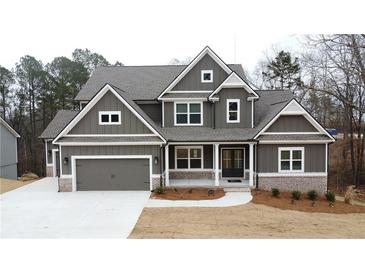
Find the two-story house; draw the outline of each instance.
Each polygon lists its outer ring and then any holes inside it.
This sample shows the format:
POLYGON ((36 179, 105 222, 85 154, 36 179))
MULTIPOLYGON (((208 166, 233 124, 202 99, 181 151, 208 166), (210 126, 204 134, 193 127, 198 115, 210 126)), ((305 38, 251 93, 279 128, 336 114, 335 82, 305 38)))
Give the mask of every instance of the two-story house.
POLYGON ((306 191, 314 189, 323 194, 327 188, 328 160, 328 145, 336 140, 311 116, 308 111, 295 100, 291 92, 278 90, 254 90, 247 82, 241 65, 225 63, 207 46, 187 65, 139 66, 110 66, 97 68, 75 99, 80 105, 80 111, 59 111, 41 136, 45 141, 47 175, 59 177, 59 191, 104 190, 151 190, 161 184, 167 186, 256 187, 269 190, 274 186, 284 190, 295 190, 306 191))

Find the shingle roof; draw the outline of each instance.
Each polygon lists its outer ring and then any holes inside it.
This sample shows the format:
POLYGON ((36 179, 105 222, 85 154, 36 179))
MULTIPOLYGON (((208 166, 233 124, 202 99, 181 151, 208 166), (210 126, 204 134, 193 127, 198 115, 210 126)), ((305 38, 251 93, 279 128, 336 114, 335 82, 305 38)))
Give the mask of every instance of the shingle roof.
POLYGON ((52 121, 50 122, 39 138, 51 139, 55 138, 62 129, 77 115, 79 111, 67 110, 59 110, 52 121))
MULTIPOLYGON (((89 100, 107 83, 117 87, 125 91, 132 100, 149 100, 156 99, 161 92, 185 69, 186 65, 164 65, 160 66, 116 66, 98 67, 94 72, 75 98, 75 100, 89 100)), ((238 64, 230 64, 229 67, 244 79, 246 79, 242 66, 238 64)))

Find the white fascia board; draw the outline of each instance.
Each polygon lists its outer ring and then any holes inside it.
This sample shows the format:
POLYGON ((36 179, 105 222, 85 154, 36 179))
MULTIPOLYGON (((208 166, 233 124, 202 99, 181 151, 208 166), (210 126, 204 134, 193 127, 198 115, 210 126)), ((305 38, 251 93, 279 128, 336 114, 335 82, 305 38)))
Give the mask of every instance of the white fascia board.
POLYGON ((157 136, 154 134, 68 134, 64 136, 62 137, 150 137, 157 136))
POLYGON ((127 146, 136 145, 162 145, 165 143, 161 142, 67 142, 68 143, 64 142, 60 143, 54 143, 56 144, 64 146, 120 146, 129 145, 127 146))
POLYGON ((194 101, 207 101, 207 100, 206 96, 205 98, 191 98, 187 97, 185 98, 161 98, 160 101, 170 102, 177 101, 187 101, 185 100, 194 101))
POLYGON ((328 140, 263 140, 258 142, 260 143, 258 144, 326 144, 331 143, 334 141, 328 140))
POLYGON ((5 127, 9 130, 11 134, 13 134, 16 138, 20 138, 20 135, 8 124, 5 120, 0 117, 1 124, 5 125, 3 126, 5 127))
MULTIPOLYGON (((320 133, 324 134, 330 138, 332 140, 329 142, 335 142, 335 140, 332 135, 327 132, 310 114, 305 108, 298 103, 296 99, 292 99, 292 100, 288 102, 286 106, 278 113, 277 113, 271 121, 262 129, 261 129, 259 133, 258 132, 254 138, 255 139, 256 139, 270 127, 281 115, 303 115, 318 131, 320 133)), ((264 141, 260 141, 260 143, 262 142, 264 141)))
POLYGON ((249 93, 255 95, 248 98, 257 99, 259 98, 259 96, 243 79, 234 72, 232 72, 222 83, 222 84, 215 89, 210 95, 208 98, 209 100, 213 99, 212 97, 217 94, 224 88, 243 88, 249 92, 249 93))
POLYGON ((323 133, 319 132, 265 132, 261 133, 261 135, 320 135, 323 133))
POLYGON ((168 94, 184 94, 189 93, 187 94, 192 93, 210 93, 214 91, 212 90, 189 90, 181 91, 183 90, 180 90, 176 91, 170 91, 165 93, 168 94))
POLYGON ((80 121, 108 91, 111 91, 129 110, 146 126, 151 130, 154 134, 162 139, 165 144, 167 142, 166 141, 148 122, 126 101, 124 99, 115 89, 108 84, 106 84, 93 98, 76 116, 57 136, 52 143, 57 145, 57 140, 65 135, 80 121))
POLYGON ((160 100, 165 93, 171 91, 172 89, 196 64, 207 54, 216 62, 217 62, 224 71, 229 74, 232 73, 232 70, 214 53, 207 45, 190 63, 170 84, 158 97, 157 99, 160 100))

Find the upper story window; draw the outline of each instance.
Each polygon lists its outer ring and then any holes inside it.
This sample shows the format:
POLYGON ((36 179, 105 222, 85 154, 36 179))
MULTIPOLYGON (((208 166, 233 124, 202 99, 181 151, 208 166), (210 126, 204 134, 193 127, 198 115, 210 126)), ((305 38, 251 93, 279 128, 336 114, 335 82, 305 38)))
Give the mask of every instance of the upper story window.
POLYGON ((279 172, 304 172, 304 147, 279 147, 279 172))
POLYGON ((240 99, 227 99, 227 103, 226 110, 227 108, 226 115, 226 122, 229 123, 240 123, 240 99))
POLYGON ((100 111, 99 114, 99 125, 120 125, 121 123, 121 111, 100 111))
POLYGON ((204 83, 212 83, 213 81, 213 70, 202 70, 201 73, 201 82, 204 83))
POLYGON ((196 102, 175 102, 174 105, 174 124, 175 126, 180 125, 184 125, 199 126, 203 124, 203 116, 202 112, 203 106, 202 102, 194 103, 196 102))

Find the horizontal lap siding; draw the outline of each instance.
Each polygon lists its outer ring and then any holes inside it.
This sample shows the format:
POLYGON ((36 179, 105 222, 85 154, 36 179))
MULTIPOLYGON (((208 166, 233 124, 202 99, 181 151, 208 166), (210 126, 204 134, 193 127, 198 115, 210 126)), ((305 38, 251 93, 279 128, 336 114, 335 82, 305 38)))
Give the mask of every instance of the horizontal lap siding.
POLYGON ((153 164, 153 174, 160 174, 160 146, 149 146, 144 146, 67 146, 63 146, 61 150, 62 156, 62 174, 71 174, 71 156, 82 155, 152 155, 152 161, 157 156, 159 160, 157 165, 153 164), (70 158, 67 164, 64 163, 64 158, 66 157, 70 158))
POLYGON ((112 92, 108 91, 95 105, 75 126, 68 134, 149 134, 153 133, 123 104, 112 92), (121 125, 99 125, 99 111, 121 111, 121 125))
POLYGON ((304 160, 305 164, 304 169, 305 172, 325 172, 325 166, 326 150, 324 144, 308 144, 302 145, 298 144, 292 145, 288 145, 266 144, 268 145, 258 144, 258 168, 259 172, 264 173, 274 173, 278 172, 278 151, 279 147, 304 147, 304 160))

